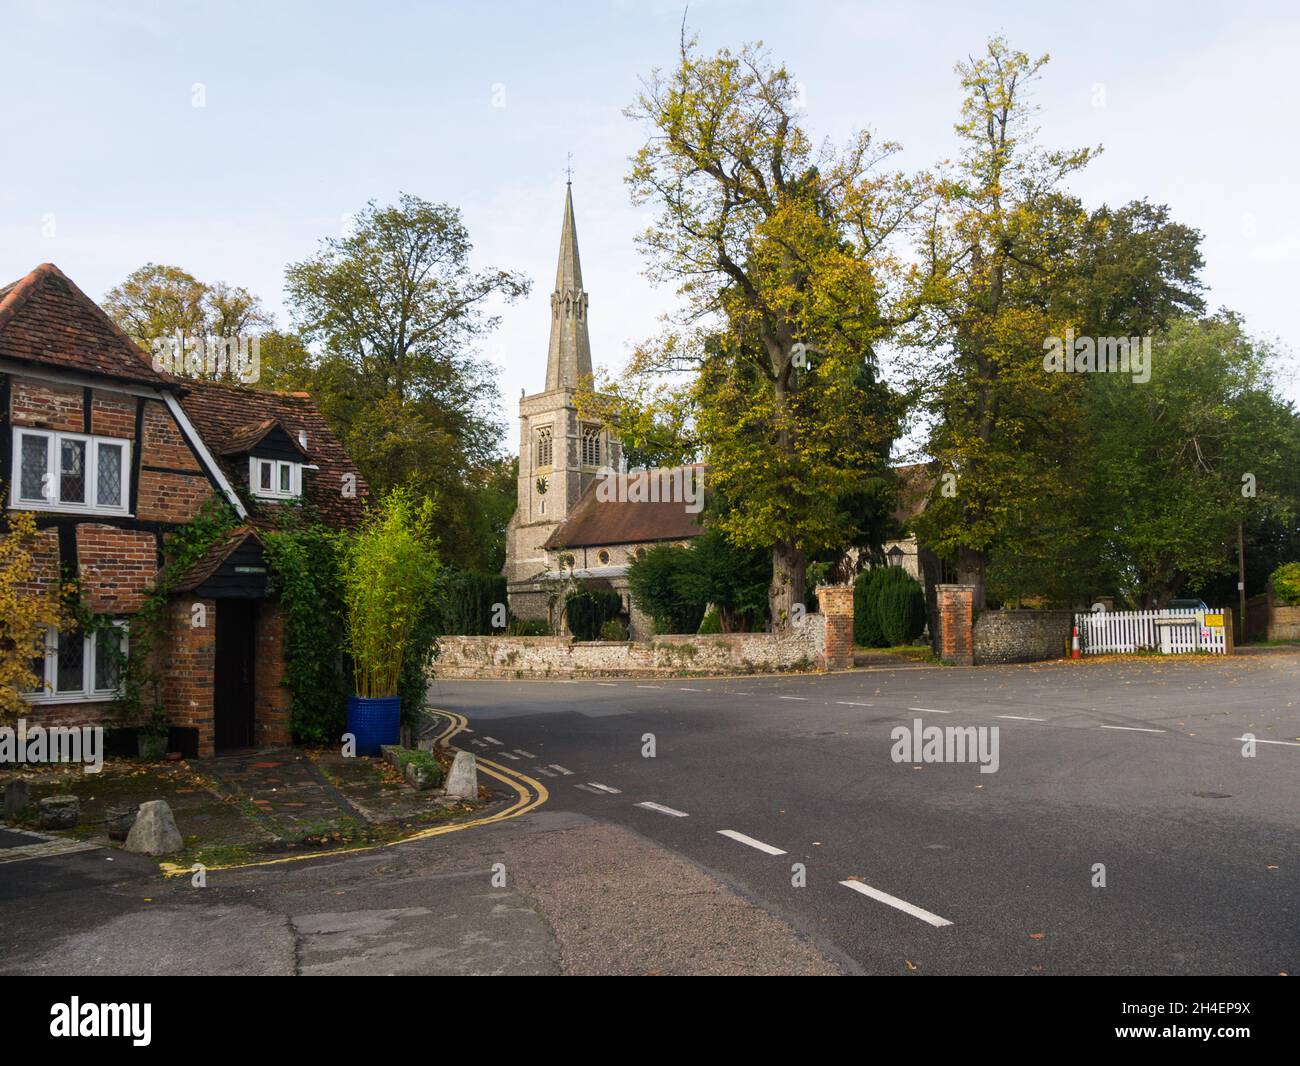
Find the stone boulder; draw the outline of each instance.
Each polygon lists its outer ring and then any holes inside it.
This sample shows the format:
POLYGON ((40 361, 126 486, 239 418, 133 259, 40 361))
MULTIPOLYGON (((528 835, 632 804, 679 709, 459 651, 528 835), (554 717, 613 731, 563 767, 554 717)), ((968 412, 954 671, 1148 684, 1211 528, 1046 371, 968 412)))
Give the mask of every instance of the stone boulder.
POLYGON ((476 799, 478 794, 477 772, 475 755, 470 752, 460 751, 456 755, 446 782, 446 796, 463 799, 476 799))
POLYGON ((126 840, 137 816, 136 810, 129 808, 112 808, 107 813, 106 820, 107 832, 110 840, 121 842, 126 840))
POLYGON ((80 817, 79 800, 75 795, 63 794, 49 796, 39 801, 39 826, 44 829, 67 829, 76 827, 80 817))
POLYGON ((30 804, 30 789, 27 780, 19 778, 9 782, 5 789, 4 803, 5 815, 11 817, 22 813, 30 804))
POLYGON ((156 857, 180 851, 183 847, 183 841, 169 806, 163 799, 141 803, 135 822, 126 838, 125 849, 130 852, 156 857))

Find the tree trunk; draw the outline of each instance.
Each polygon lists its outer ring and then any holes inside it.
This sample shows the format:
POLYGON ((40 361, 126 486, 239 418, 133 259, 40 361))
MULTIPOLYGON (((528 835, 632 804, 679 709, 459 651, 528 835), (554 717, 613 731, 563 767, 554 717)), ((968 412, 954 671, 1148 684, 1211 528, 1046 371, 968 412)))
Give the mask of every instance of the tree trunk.
POLYGON ((769 591, 769 602, 773 632, 787 631, 792 625, 797 603, 806 611, 804 573, 806 564, 804 551, 779 540, 773 547, 772 554, 773 575, 769 591))
POLYGON ((983 551, 965 547, 960 547, 958 552, 957 567, 957 579, 959 584, 968 584, 974 586, 973 605, 975 610, 982 610, 985 606, 985 573, 987 562, 987 554, 983 551))

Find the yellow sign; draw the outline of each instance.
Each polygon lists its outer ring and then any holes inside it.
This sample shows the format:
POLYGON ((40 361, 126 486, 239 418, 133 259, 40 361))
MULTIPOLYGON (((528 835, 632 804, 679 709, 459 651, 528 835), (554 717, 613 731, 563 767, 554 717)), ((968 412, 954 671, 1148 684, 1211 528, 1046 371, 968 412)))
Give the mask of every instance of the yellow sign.
POLYGON ((1224 625, 1224 614, 1206 614, 1204 624, 1209 627, 1217 627, 1222 628, 1224 625))

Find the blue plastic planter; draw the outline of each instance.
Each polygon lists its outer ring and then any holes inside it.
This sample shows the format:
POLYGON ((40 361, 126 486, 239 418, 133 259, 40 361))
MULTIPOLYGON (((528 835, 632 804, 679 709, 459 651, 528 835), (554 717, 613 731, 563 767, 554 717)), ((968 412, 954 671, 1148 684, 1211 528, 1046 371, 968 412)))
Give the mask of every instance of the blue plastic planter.
POLYGON ((400 735, 400 697, 367 698, 355 696, 348 696, 347 731, 355 736, 357 755, 378 756, 381 744, 398 744, 400 735))

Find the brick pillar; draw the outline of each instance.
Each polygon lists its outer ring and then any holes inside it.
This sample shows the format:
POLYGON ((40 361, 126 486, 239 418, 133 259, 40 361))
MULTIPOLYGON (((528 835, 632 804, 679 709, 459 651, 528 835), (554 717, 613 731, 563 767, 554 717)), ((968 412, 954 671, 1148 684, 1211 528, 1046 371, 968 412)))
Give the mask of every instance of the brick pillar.
POLYGON ((255 717, 256 742, 260 745, 285 745, 291 743, 290 722, 290 693, 283 683, 285 673, 284 652, 284 613, 279 601, 265 600, 260 603, 256 622, 255 717))
POLYGON ((215 754, 214 701, 216 602, 209 599, 195 599, 182 595, 171 601, 168 610, 168 645, 162 654, 162 698, 170 723, 177 728, 191 728, 197 731, 199 757, 215 754), (196 616, 194 609, 196 604, 202 606, 203 612, 196 616), (204 623, 198 626, 193 624, 196 619, 204 623))
POLYGON ((939 585, 935 587, 938 619, 938 655, 945 663, 973 665, 973 608, 975 587, 971 585, 939 585))
POLYGON ((828 670, 850 669, 853 665, 853 586, 848 584, 827 586, 819 586, 816 590, 820 610, 824 618, 825 634, 822 667, 828 670))

